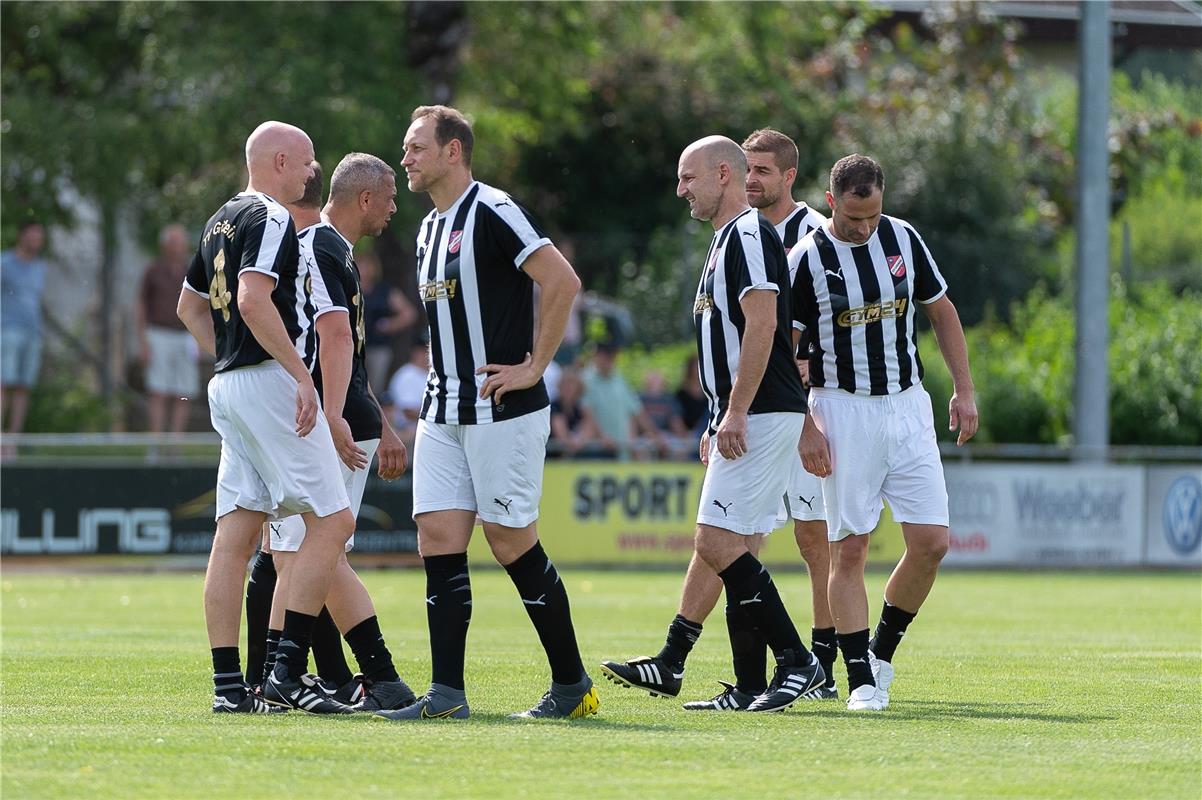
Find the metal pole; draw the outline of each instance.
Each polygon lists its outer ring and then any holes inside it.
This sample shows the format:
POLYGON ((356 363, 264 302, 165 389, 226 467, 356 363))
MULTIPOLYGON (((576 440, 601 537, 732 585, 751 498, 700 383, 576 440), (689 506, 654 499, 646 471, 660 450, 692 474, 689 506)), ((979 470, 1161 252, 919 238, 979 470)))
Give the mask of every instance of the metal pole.
POLYGON ((1100 461, 1105 458, 1109 437, 1109 381, 1107 365, 1109 272, 1108 235, 1110 192, 1108 176, 1108 130, 1111 48, 1108 16, 1109 2, 1080 2, 1079 48, 1080 56, 1078 142, 1077 286, 1076 303, 1077 321, 1076 340, 1074 426, 1075 458, 1100 461))

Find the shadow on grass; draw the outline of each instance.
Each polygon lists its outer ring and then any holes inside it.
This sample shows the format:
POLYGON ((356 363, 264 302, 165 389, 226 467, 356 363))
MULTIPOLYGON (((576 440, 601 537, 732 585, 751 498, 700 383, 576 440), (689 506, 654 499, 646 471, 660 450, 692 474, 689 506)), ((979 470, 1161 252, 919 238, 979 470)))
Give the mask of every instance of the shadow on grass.
MULTIPOLYGON (((668 724, 651 724, 616 720, 603 716, 594 716, 578 719, 554 719, 550 720, 512 719, 505 713, 472 711, 468 720, 426 720, 396 721, 366 713, 347 715, 317 715, 305 714, 294 710, 282 715, 270 715, 271 721, 298 720, 316 720, 323 724, 369 725, 383 729, 390 725, 400 729, 444 728, 455 729, 466 726, 509 727, 524 727, 535 730, 539 728, 569 726, 587 730, 619 730, 657 732, 679 732, 679 727, 668 724)), ((231 715, 209 715, 213 717, 228 717, 231 715)), ((260 715, 253 715, 258 720, 260 715)))
POLYGON ((1006 720, 1015 719, 1054 723, 1080 724, 1112 721, 1118 718, 1114 715, 1094 714, 1065 714, 1041 710, 1043 706, 1034 703, 979 702, 965 701, 902 701, 881 714, 863 714, 864 717, 884 720, 899 719, 929 720, 938 718, 957 719, 989 719, 1006 720))

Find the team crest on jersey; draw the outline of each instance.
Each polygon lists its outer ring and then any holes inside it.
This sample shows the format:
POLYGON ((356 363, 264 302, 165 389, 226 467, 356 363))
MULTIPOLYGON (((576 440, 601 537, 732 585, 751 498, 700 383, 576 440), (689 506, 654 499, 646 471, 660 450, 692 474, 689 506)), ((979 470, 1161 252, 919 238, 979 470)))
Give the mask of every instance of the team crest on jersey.
POLYGON ((887 256, 886 261, 888 269, 893 276, 897 278, 901 278, 905 276, 906 272, 906 265, 903 256, 899 255, 887 256))
POLYGON ((716 267, 716 263, 718 259, 718 253, 715 249, 715 252, 711 255, 705 271, 706 274, 712 273, 716 267))
POLYGON ((460 249, 463 236, 463 231, 461 230, 451 231, 448 242, 448 252, 452 254, 458 253, 460 249))

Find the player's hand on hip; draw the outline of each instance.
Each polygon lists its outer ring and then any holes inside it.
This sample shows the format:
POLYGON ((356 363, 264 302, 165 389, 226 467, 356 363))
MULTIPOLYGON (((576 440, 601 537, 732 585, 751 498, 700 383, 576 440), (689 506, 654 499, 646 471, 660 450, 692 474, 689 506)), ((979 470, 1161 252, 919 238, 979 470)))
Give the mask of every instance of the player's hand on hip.
POLYGON ((382 479, 391 481, 400 476, 407 468, 407 449, 396 434, 388 425, 382 432, 380 445, 377 450, 378 464, 378 475, 382 479))
POLYGON ((500 404, 504 395, 509 392, 533 387, 542 377, 533 367, 531 354, 527 353, 522 363, 514 365, 487 364, 476 370, 476 375, 485 374, 489 376, 481 386, 479 397, 485 398, 491 395, 494 403, 500 404))
POLYGON ((811 415, 807 414, 807 418, 799 442, 798 449, 805 471, 823 479, 832 473, 832 462, 827 439, 812 420, 811 415))
POLYGON ((974 397, 972 393, 962 395, 954 392, 949 402, 949 431, 959 430, 957 438, 957 446, 962 445, 971 439, 978 430, 979 419, 974 397))
POLYGON ((347 467, 354 471, 366 469, 368 465, 366 453, 355 442, 349 425, 343 417, 333 418, 327 417, 336 450, 340 458, 347 467))
POLYGON ((748 416, 745 412, 732 412, 728 410, 716 432, 717 444, 720 454, 728 460, 735 460, 748 452, 747 438, 748 416))
POLYGON ((710 439, 710 435, 708 430, 702 434, 699 446, 699 457, 702 464, 708 467, 709 463, 710 439))
POLYGON ((803 387, 807 388, 810 386, 809 375, 809 366, 808 359, 797 359, 796 363, 803 387))
POLYGON ((298 436, 305 437, 312 431, 316 424, 319 409, 317 392, 311 379, 298 384, 296 399, 296 432, 298 436))

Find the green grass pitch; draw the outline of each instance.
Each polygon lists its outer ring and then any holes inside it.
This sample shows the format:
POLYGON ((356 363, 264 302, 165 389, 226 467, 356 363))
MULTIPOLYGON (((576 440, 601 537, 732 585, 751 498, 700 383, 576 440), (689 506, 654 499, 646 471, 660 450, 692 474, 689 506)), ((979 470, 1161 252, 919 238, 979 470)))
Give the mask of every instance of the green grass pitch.
MULTIPOLYGON (((504 573, 479 568, 474 575, 475 614, 469 638, 467 681, 472 720, 404 725, 366 717, 327 719, 292 713, 272 718, 213 715, 199 575, 3 574, 2 755, 0 790, 4 798, 445 797, 464 798, 995 797, 1198 798, 1202 792, 1202 584, 1197 573, 944 573, 898 652, 891 708, 878 715, 850 715, 841 704, 802 704, 779 715, 689 714, 679 704, 599 680, 597 661, 657 651, 675 608, 681 573, 564 571, 584 656, 602 696, 600 716, 575 722, 517 723, 505 715, 536 702, 549 680, 536 639, 504 573)), ((401 672, 421 692, 429 680, 421 572, 365 572, 401 672)), ((725 627, 717 612, 693 654, 681 700, 710 696, 729 671, 725 627)), ((779 573, 778 582, 800 628, 810 624, 805 573, 779 573)), ((874 622, 884 577, 869 578, 874 622)))

